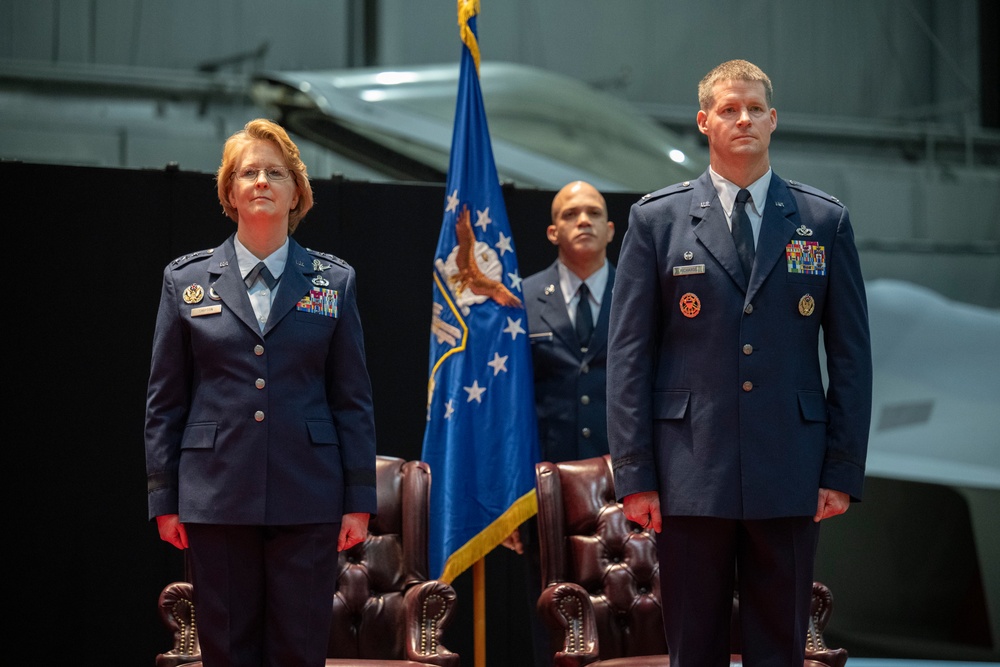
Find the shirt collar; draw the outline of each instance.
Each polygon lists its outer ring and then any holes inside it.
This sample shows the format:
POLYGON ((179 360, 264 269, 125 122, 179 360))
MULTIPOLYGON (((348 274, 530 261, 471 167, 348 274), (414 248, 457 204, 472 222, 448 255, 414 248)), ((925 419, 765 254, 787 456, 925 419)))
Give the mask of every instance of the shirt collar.
MULTIPOLYGON (((735 199, 740 187, 720 175, 709 166, 710 177, 717 192, 721 203, 727 215, 731 215, 732 209, 735 203, 735 199)), ((772 171, 769 167, 766 173, 746 188, 750 192, 752 200, 752 207, 757 215, 762 215, 771 178, 772 171)))
POLYGON ((560 261, 557 261, 557 268, 559 275, 560 287, 566 304, 568 305, 577 292, 581 283, 585 282, 592 297, 597 305, 601 305, 609 275, 609 268, 606 258, 600 269, 591 274, 586 280, 582 280, 560 261))
MULTIPOLYGON (((263 260, 268 269, 275 278, 280 278, 286 265, 289 249, 289 242, 287 237, 284 244, 263 260)), ((244 279, 260 260, 243 245, 239 240, 238 236, 234 236, 235 251, 241 274, 244 279)))

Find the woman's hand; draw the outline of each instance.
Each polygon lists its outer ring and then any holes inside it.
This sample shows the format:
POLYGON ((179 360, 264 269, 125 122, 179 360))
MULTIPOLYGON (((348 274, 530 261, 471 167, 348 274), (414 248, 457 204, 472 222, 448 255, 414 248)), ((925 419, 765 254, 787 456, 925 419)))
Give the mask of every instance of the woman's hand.
POLYGON ((179 514, 168 514, 155 517, 160 537, 164 541, 168 542, 179 549, 183 550, 188 548, 188 540, 185 527, 179 520, 179 514))
POLYGON ((343 515, 342 519, 340 532, 337 545, 338 551, 343 551, 363 541, 367 536, 368 530, 369 514, 365 513, 349 513, 343 515))

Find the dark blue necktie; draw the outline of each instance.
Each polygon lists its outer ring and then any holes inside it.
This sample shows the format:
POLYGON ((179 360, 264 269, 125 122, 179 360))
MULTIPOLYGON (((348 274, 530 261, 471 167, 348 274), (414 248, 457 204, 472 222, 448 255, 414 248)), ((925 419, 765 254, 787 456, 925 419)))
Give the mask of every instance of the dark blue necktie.
POLYGON ((576 320, 575 324, 577 336, 582 348, 588 347, 594 328, 593 318, 591 308, 589 301, 589 292, 586 283, 582 283, 579 289, 579 300, 577 305, 576 320))
POLYGON ((745 188, 738 191, 731 217, 732 233, 745 278, 745 284, 748 283, 752 270, 755 252, 752 227, 746 211, 746 204, 750 199, 750 192, 745 188))
POLYGON ((245 283, 248 289, 251 288, 259 276, 269 289, 273 290, 278 281, 271 273, 262 260, 248 273, 245 279, 245 283))

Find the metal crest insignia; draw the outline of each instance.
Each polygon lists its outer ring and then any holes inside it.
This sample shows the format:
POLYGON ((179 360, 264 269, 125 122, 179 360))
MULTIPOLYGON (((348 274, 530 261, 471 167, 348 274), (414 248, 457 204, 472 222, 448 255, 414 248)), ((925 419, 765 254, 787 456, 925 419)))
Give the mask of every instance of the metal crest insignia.
POLYGON ((800 299, 798 303, 798 310, 801 315, 807 317, 813 314, 815 307, 815 302, 813 298, 810 294, 805 294, 800 299))
POLYGON ((196 304, 202 301, 204 297, 204 289, 196 283, 194 283, 185 289, 182 295, 184 302, 188 304, 196 304))
POLYGON ((700 313, 701 307, 700 299, 693 293, 689 292, 684 294, 681 298, 679 304, 681 312, 685 317, 694 318, 700 313))

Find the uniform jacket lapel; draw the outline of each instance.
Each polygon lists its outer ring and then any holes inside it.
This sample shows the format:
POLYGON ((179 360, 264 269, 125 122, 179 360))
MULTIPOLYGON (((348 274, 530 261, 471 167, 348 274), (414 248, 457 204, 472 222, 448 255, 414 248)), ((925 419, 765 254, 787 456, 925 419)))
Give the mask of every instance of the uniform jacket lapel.
POLYGON ((604 351, 607 347, 609 327, 609 313, 615 274, 615 268, 608 260, 608 267, 609 271, 607 283, 602 297, 600 310, 588 351, 585 355, 585 359, 589 359, 604 351))
POLYGON ((720 200, 707 170, 695 183, 692 191, 690 212, 695 234, 708 250, 742 290, 746 283, 733 238, 720 200))
POLYGON ((220 298, 224 305, 235 314, 253 331, 259 334, 260 330, 240 270, 235 251, 234 234, 227 239, 222 245, 215 249, 214 256, 219 257, 219 262, 210 266, 210 287, 220 298))
POLYGON ((761 228, 756 247, 754 266, 747 295, 748 299, 752 298, 763 283, 768 274, 784 259, 786 245, 795 232, 799 218, 796 204, 784 181, 773 172, 763 212, 761 228))
POLYGON ((302 298, 307 295, 312 286, 309 276, 316 273, 312 265, 312 256, 293 239, 289 237, 289 248, 288 257, 276 291, 268 320, 262 335, 265 335, 275 327, 297 304, 302 298))
POLYGON ((554 291, 548 294, 543 291, 537 298, 541 305, 540 314, 541 319, 549 326, 554 336, 560 338, 568 349, 579 349, 575 331, 569 318, 560 286, 557 263, 553 263, 545 272, 545 278, 543 282, 554 287, 554 291))

